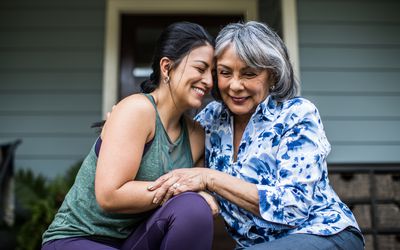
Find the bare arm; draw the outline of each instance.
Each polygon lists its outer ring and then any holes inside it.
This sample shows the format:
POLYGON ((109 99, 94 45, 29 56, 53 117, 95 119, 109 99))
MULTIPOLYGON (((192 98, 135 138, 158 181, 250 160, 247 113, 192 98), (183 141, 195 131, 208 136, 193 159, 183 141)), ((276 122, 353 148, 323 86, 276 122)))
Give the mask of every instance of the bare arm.
POLYGON ((207 189, 218 194, 231 202, 248 211, 260 217, 259 205, 259 201, 258 190, 255 184, 250 183, 232 176, 228 174, 215 170, 207 169, 208 171, 206 183, 207 189))
POLYGON ((191 169, 177 169, 161 177, 152 184, 150 190, 156 190, 155 198, 161 203, 162 198, 163 202, 170 197, 169 192, 174 195, 187 191, 201 191, 208 190, 214 192, 235 204, 259 216, 260 216, 258 191, 256 185, 244 181, 225 173, 206 168, 193 168, 191 169), (165 189, 167 189, 167 194, 164 199, 165 189), (179 185, 174 187, 173 183, 179 183, 179 185))
POLYGON ((136 213, 146 211, 154 208, 158 205, 152 203, 153 197, 153 193, 147 189, 149 182, 137 181, 134 180, 140 165, 141 160, 145 143, 151 138, 154 128, 147 124, 155 124, 155 116, 154 109, 145 97, 137 95, 126 99, 117 105, 110 116, 107 120, 105 128, 102 134, 103 140, 99 155, 96 171, 95 184, 95 190, 96 198, 99 204, 104 210, 109 212, 130 213, 136 213))

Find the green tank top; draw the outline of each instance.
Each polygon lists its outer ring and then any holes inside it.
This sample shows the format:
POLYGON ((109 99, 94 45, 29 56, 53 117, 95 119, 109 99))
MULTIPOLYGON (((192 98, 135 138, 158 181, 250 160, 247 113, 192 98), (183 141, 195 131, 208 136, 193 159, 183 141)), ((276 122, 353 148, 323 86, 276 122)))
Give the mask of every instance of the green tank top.
MULTIPOLYGON (((151 211, 142 213, 132 214, 107 213, 100 208, 96 201, 94 188, 95 174, 97 162, 97 157, 95 151, 95 146, 94 144, 89 153, 84 160, 73 185, 66 196, 53 221, 43 235, 43 243, 51 240, 71 237, 86 236, 102 236, 123 239, 127 237, 137 226, 151 214, 151 211)), ((156 111, 156 122, 155 135, 149 148, 143 156, 137 175, 134 180, 153 181, 167 172, 173 169, 193 166, 193 162, 188 133, 186 124, 182 116, 181 121, 182 129, 178 139, 174 142, 171 141, 163 126, 154 101, 151 95, 145 94, 149 99, 153 105, 156 111)))

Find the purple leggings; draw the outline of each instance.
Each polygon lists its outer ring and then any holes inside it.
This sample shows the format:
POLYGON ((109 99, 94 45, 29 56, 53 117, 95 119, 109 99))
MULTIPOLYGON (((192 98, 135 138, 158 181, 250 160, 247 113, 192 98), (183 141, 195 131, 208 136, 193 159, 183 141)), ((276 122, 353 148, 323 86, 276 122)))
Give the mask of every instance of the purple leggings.
POLYGON ((204 250, 211 249, 213 236, 213 220, 210 207, 202 197, 196 193, 191 192, 187 192, 172 198, 159 208, 130 235, 122 244, 117 240, 114 242, 103 243, 83 237, 77 237, 54 240, 47 242, 42 246, 42 250, 64 250, 89 249, 112 250, 118 249, 129 250, 183 249, 204 250))

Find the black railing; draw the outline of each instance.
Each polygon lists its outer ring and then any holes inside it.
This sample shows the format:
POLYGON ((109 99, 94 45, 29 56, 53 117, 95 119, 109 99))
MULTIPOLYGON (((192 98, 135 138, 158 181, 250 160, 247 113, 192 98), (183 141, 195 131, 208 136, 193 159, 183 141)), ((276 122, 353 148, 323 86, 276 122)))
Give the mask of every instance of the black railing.
MULTIPOLYGON (((394 236, 394 242, 390 243, 394 247, 400 245, 400 223, 396 223, 400 221, 400 164, 377 164, 349 165, 331 165, 328 167, 330 176, 339 175, 342 183, 346 183, 347 190, 339 188, 340 180, 332 184, 336 190, 342 190, 338 193, 341 198, 352 210, 359 205, 369 205, 369 210, 367 216, 369 216, 368 226, 361 227, 364 236, 372 235, 372 242, 367 242, 371 247, 376 250, 388 248, 380 244, 383 240, 378 239, 384 235, 390 235, 394 236), (390 215, 393 220, 391 225, 383 225, 382 218, 384 211, 380 211, 379 208, 392 205, 396 207, 390 215), (366 179, 352 185, 348 184, 354 180, 356 175, 362 176, 366 179), (357 193, 364 187, 369 188, 368 196, 364 191, 362 197, 357 197, 357 193), (386 181, 386 185, 379 187, 378 184, 382 184, 386 181)), ((396 249, 390 246, 389 249, 396 249)))
POLYGON ((21 140, 17 140, 7 143, 1 143, 0 146, 0 224, 4 224, 5 215, 5 211, 7 204, 4 203, 9 202, 5 199, 10 196, 5 192, 13 192, 13 190, 10 190, 10 182, 12 177, 14 173, 14 167, 15 151, 17 147, 21 142, 21 140))

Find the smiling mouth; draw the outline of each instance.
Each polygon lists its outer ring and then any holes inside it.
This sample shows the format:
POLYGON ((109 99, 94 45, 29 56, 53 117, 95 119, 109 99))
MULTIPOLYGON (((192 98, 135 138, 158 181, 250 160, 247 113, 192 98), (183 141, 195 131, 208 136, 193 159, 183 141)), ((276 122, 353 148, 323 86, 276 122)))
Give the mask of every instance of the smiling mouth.
POLYGON ((247 97, 232 97, 231 95, 231 99, 232 99, 234 103, 238 103, 238 104, 242 103, 246 101, 247 97))
POLYGON ((193 90, 198 94, 202 96, 206 95, 205 94, 205 90, 200 89, 195 87, 193 87, 193 90))

